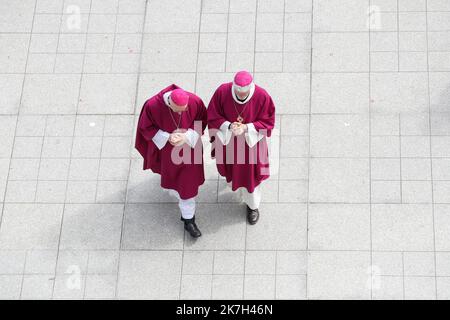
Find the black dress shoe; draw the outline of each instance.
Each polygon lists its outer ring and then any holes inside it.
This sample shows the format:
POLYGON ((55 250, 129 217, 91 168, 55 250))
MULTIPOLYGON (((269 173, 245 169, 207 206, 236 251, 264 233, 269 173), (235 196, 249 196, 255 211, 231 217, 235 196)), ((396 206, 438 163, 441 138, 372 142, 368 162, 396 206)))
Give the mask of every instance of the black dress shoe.
POLYGON ((184 228, 193 238, 197 238, 201 236, 201 233, 197 226, 195 222, 195 217, 188 219, 181 218, 182 221, 184 221, 184 228))
POLYGON ((252 209, 247 206, 247 219, 249 223, 250 224, 252 225, 256 224, 259 218, 259 210, 257 209, 252 209))

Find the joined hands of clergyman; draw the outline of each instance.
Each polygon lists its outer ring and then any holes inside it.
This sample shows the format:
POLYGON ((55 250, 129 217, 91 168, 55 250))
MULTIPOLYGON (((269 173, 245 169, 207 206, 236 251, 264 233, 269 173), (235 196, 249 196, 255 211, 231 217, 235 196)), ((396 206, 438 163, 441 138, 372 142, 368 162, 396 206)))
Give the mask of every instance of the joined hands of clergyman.
POLYGON ((169 143, 174 146, 180 146, 187 142, 187 138, 184 131, 179 130, 175 130, 174 132, 170 134, 169 139, 169 143))
POLYGON ((247 131, 247 125, 243 123, 237 122, 233 122, 230 127, 232 131, 233 134, 237 136, 241 135, 247 131))

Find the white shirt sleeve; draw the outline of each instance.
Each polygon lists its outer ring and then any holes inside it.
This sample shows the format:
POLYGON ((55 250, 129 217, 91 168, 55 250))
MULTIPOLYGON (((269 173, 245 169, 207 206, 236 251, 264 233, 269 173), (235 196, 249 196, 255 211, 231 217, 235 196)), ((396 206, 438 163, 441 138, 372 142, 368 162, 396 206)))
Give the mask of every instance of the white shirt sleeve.
POLYGON ((256 129, 253 123, 247 123, 247 133, 245 134, 245 138, 247 143, 249 147, 252 147, 264 137, 264 135, 260 134, 256 129))
POLYGON ((230 123, 229 121, 225 121, 221 126, 219 131, 217 132, 217 136, 220 140, 223 145, 227 145, 228 144, 230 140, 232 135, 231 130, 228 129, 230 123))
POLYGON ((159 129, 158 131, 152 139, 152 140, 158 148, 160 150, 164 147, 168 140, 170 136, 170 134, 166 132, 159 129))
POLYGON ((185 134, 187 138, 187 144, 193 149, 197 142, 198 141, 199 135, 195 130, 189 129, 188 130, 185 134))

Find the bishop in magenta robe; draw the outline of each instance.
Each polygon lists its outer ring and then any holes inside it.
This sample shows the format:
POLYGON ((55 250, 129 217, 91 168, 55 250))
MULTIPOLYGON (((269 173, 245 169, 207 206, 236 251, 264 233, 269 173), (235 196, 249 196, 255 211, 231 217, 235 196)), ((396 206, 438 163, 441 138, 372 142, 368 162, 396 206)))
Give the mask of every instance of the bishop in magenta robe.
POLYGON ((199 97, 180 88, 173 83, 145 102, 141 111, 137 128, 135 146, 144 159, 143 170, 149 169, 161 176, 161 186, 178 199, 181 212, 181 219, 185 224, 185 229, 195 238, 202 234, 195 223, 195 200, 199 187, 205 182, 203 162, 203 148, 201 139, 207 123, 207 111, 203 102, 199 97))
POLYGON ((240 192, 242 199, 247 205, 247 218, 250 224, 255 224, 259 218, 259 207, 261 200, 260 184, 270 176, 268 147, 267 140, 270 136, 275 122, 275 107, 272 99, 268 92, 254 83, 251 74, 245 71, 240 71, 235 76, 233 82, 221 84, 215 92, 208 106, 208 127, 212 145, 212 155, 216 160, 216 164, 219 174, 224 177, 234 191, 240 192))

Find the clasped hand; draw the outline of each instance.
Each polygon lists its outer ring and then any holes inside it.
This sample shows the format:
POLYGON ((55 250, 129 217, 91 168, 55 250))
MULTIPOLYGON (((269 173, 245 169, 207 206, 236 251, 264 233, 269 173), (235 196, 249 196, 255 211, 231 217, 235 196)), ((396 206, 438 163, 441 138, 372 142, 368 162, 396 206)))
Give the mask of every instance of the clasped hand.
POLYGON ((233 122, 230 127, 231 130, 234 135, 238 136, 244 134, 247 130, 247 125, 239 122, 233 122))
POLYGON ((186 133, 179 132, 175 132, 169 135, 169 143, 174 146, 180 146, 187 142, 187 138, 185 134, 186 133))

